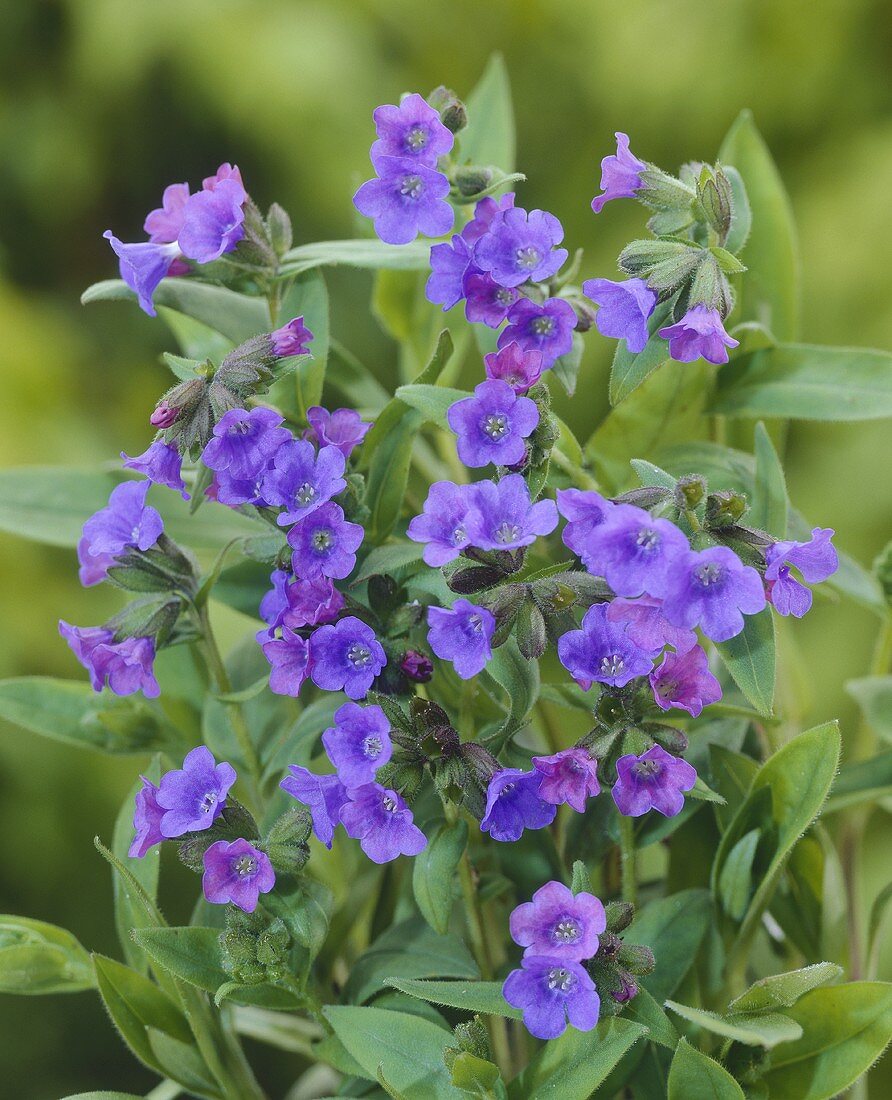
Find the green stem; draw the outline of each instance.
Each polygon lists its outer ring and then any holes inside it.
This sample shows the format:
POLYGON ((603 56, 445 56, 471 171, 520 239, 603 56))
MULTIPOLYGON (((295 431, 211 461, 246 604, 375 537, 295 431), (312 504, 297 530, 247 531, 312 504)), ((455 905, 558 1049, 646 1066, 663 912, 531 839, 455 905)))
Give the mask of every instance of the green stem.
POLYGON ((619 819, 619 834, 622 893, 623 900, 637 906, 637 886, 636 853, 634 837, 634 819, 620 814, 619 819))
POLYGON ((198 1048, 220 1087, 222 1100, 267 1100, 265 1093, 257 1081, 236 1036, 227 1029, 220 1013, 213 1008, 205 994, 183 981, 177 981, 184 1010, 198 1048))

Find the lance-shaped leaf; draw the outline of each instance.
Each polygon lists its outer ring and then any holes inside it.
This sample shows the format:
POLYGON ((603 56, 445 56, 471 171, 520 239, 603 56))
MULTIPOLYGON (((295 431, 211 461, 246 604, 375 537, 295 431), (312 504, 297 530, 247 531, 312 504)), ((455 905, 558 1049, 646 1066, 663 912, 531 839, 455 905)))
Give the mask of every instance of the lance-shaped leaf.
POLYGON ((770 716, 773 710, 776 672, 776 650, 775 627, 771 609, 767 607, 757 614, 745 617, 743 630, 736 636, 717 646, 720 657, 736 683, 748 700, 761 715, 770 716))
POLYGON ((679 1043, 671 1064, 668 1081, 668 1100, 744 1100, 744 1093, 740 1085, 723 1066, 688 1043, 683 1037, 679 1043))
POLYGON ((23 995, 36 995, 77 992, 94 987, 95 981, 89 955, 74 936, 66 930, 45 922, 3 914, 0 918, 0 992, 23 995))
POLYGON ((468 829, 464 819, 451 823, 441 822, 428 832, 428 845, 415 859, 413 865, 413 892, 419 908, 426 921, 438 934, 446 935, 454 898, 454 875, 467 843, 468 829))
POLYGON ((625 941, 650 947, 658 961, 656 969, 641 982, 660 1003, 672 995, 695 961, 700 946, 712 921, 713 907, 708 891, 701 889, 691 889, 651 902, 644 906, 624 936, 625 941))
POLYGON ((468 126, 458 135, 462 162, 486 166, 493 165, 508 173, 512 172, 515 164, 515 125, 508 71, 501 53, 493 53, 478 83, 467 97, 468 126))
POLYGON ((629 351, 625 340, 619 341, 615 352, 611 369, 609 388, 610 404, 615 406, 624 400, 658 368, 669 359, 668 344, 666 340, 658 335, 658 330, 671 322, 673 299, 658 305, 648 322, 649 338, 642 351, 635 353, 629 351))
POLYGON ((787 521, 789 506, 783 468, 770 436, 763 423, 756 424, 754 448, 755 454, 755 479, 754 490, 746 522, 771 534, 780 539, 786 538, 787 521))
POLYGON ((830 962, 821 962, 807 967, 781 974, 769 976, 758 980, 746 991, 730 1002, 729 1009, 738 1012, 757 1013, 792 1007, 808 992, 840 977, 843 972, 842 967, 830 962))
POLYGON ((882 676, 872 676, 848 681, 845 685, 846 692, 856 700, 867 722, 884 740, 892 742, 892 674, 882 676))
POLYGON ((447 981, 425 980, 393 977, 386 979, 386 984, 401 992, 437 1005, 463 1010, 472 1013, 520 1019, 523 1013, 507 1003, 502 992, 503 983, 492 981, 447 981))
POLYGON ((316 242, 297 246, 284 254, 279 271, 280 277, 290 277, 319 267, 342 266, 371 270, 404 270, 427 271, 430 267, 430 245, 425 239, 398 246, 387 244, 375 238, 363 239, 350 239, 316 242))
POLYGON ((665 1006, 697 1026, 713 1034, 750 1046, 758 1046, 771 1049, 779 1044, 801 1038, 802 1027, 786 1015, 775 1013, 754 1014, 738 1013, 723 1015, 668 1000, 665 1006))

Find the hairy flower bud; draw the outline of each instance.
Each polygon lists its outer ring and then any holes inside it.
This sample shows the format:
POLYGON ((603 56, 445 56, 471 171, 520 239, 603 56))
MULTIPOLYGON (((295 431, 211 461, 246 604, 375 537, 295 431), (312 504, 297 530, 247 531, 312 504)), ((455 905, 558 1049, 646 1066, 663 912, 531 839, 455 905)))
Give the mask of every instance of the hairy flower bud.
POLYGON ((245 913, 233 906, 228 906, 226 912, 226 928, 220 937, 223 967, 233 980, 243 985, 253 985, 280 980, 288 970, 288 953, 292 939, 284 922, 280 918, 271 919, 261 912, 245 913))
POLYGON ((411 681, 417 683, 426 683, 430 681, 433 675, 434 669, 433 663, 430 657, 415 650, 407 650, 400 664, 401 672, 411 681))
POLYGON ((442 123, 454 135, 464 129, 468 121, 466 108, 464 104, 452 90, 440 85, 428 95, 428 104, 439 112, 442 123))

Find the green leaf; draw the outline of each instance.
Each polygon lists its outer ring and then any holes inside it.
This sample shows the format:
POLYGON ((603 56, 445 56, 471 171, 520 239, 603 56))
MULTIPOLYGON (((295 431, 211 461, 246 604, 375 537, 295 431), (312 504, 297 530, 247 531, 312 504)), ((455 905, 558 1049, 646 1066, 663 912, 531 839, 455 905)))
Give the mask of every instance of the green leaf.
POLYGON ((776 653, 775 626, 770 606, 757 614, 745 617, 743 630, 736 636, 717 646, 718 653, 732 677, 747 699, 761 715, 770 716, 773 712, 776 670, 776 653))
POLYGON ((892 748, 865 760, 854 761, 844 764, 837 775, 829 798, 824 810, 825 813, 833 813, 849 807, 875 801, 892 793, 892 748))
POLYGON ((730 166, 724 166, 724 171, 731 185, 732 195, 732 215, 730 228, 724 245, 728 251, 735 255, 744 247, 751 231, 752 219, 752 214, 746 189, 740 174, 736 169, 730 166))
POLYGON ((717 246, 710 246, 709 251, 718 263, 719 267, 724 273, 729 275, 740 274, 747 270, 746 266, 739 261, 736 256, 724 248, 717 246))
POLYGON ((725 797, 727 805, 716 810, 717 819, 722 830, 726 829, 749 792, 754 778, 759 769, 759 764, 752 758, 728 749, 724 745, 713 744, 709 745, 710 771, 715 788, 725 797))
POLYGON ((801 1038, 802 1028, 787 1016, 775 1013, 755 1014, 736 1013, 724 1016, 705 1010, 670 1001, 665 1002, 667 1007, 690 1022, 714 1034, 751 1046, 758 1046, 771 1049, 779 1044, 801 1038))
POLYGON ((515 163, 515 125, 508 71, 501 54, 493 53, 479 82, 465 99, 469 122, 459 137, 459 158, 461 162, 484 166, 493 165, 508 173, 513 171, 515 163))
POLYGON ((292 377, 289 373, 270 390, 270 400, 299 422, 305 421, 307 409, 321 403, 328 356, 329 332, 329 306, 327 288, 323 277, 317 270, 298 277, 286 294, 281 306, 280 315, 284 320, 301 315, 314 336, 310 346, 311 356, 299 359, 292 377))
POLYGON ((557 1039, 550 1041, 511 1084, 508 1095, 514 1100, 588 1100, 629 1049, 647 1035, 647 1029, 638 1024, 620 1017, 603 1020, 591 1032, 580 1032, 570 1027, 557 1039))
POLYGON ((877 982, 855 982, 809 992, 788 1013, 804 1029, 802 1038, 781 1048, 772 1055, 771 1066, 763 1078, 773 1100, 829 1100, 841 1093, 868 1069, 888 1045, 892 1031, 892 984, 877 982))
MULTIPOLYGON (((140 859, 129 857, 128 852, 134 834, 133 821, 135 796, 143 785, 139 778, 126 797, 116 819, 113 834, 112 850, 153 902, 157 902, 161 845, 155 845, 140 859)), ((143 974, 147 970, 145 957, 133 941, 130 934, 132 928, 146 925, 141 918, 142 908, 131 905, 130 896, 121 877, 116 875, 114 879, 115 922, 119 941, 127 961, 133 969, 143 974)), ((160 758, 157 754, 142 774, 157 786, 162 770, 160 758)))
POLYGON ((424 547, 418 543, 399 540, 374 548, 367 556, 351 579, 351 584, 358 584, 376 575, 389 574, 399 579, 401 573, 405 572, 408 567, 421 562, 424 547))
POLYGON ((647 946, 652 950, 657 961, 656 969, 641 982, 659 1003, 673 994, 693 964, 701 944, 712 921, 713 906, 708 891, 701 889, 690 889, 650 902, 642 908, 624 937, 627 942, 647 946))
POLYGON ((623 1013, 625 1017, 648 1028, 648 1040, 673 1051, 679 1040, 678 1032, 661 1006, 642 985, 636 994, 626 1006, 623 1013))
POLYGON ((728 1071, 717 1062, 688 1043, 683 1037, 679 1043, 671 1064, 668 1082, 668 1100, 744 1100, 744 1093, 741 1087, 728 1071))
POLYGON ((858 704, 867 723, 885 740, 892 741, 892 675, 883 675, 850 680, 845 684, 845 690, 858 704))
POLYGON ((702 778, 698 776, 693 787, 687 793, 689 797, 697 800, 709 802, 714 804, 723 805, 726 801, 724 797, 709 787, 702 778))
POLYGON ((363 1003, 388 984, 388 977, 407 978, 445 977, 450 978, 478 978, 479 974, 477 966, 463 942, 453 935, 438 935, 420 917, 412 917, 393 926, 384 932, 354 963, 345 990, 345 998, 356 1003, 363 1003))
POLYGON ((770 853, 757 857, 754 867, 755 890, 738 935, 738 945, 745 946, 770 901, 782 869, 794 845, 818 815, 826 798, 838 765, 840 750, 840 736, 837 724, 831 721, 800 734, 779 749, 760 769, 754 778, 751 790, 720 842, 712 870, 713 889, 717 891, 723 870, 731 851, 742 837, 752 829, 760 829, 767 838, 767 827, 772 826, 770 853), (766 817, 766 806, 770 808, 770 817, 766 817))
POLYGON ((526 724, 529 713, 537 699, 540 679, 538 662, 526 660, 520 652, 514 639, 510 639, 496 650, 485 670, 485 676, 494 681, 504 690, 508 698, 508 712, 505 721, 494 736, 494 744, 503 745, 526 724))
POLYGON ((375 238, 314 242, 290 249, 282 258, 280 272, 282 276, 292 276, 320 267, 341 265, 360 269, 383 270, 381 269, 428 271, 430 266, 430 246, 428 242, 421 240, 398 246, 387 244, 375 238))
POLYGON ((458 401, 473 396, 467 391, 433 385, 412 384, 399 387, 394 396, 422 413, 426 422, 448 430, 446 415, 451 405, 458 401))
POLYGON ((328 1005, 323 1011, 346 1050, 359 1064, 371 1080, 378 1080, 379 1067, 392 1087, 408 1100, 454 1100, 456 1093, 445 1063, 444 1050, 454 1044, 454 1035, 426 1019, 404 1013, 371 1007, 361 1007, 350 1005, 328 1005))
MULTIPOLYGON (((155 291, 154 300, 156 306, 165 307, 198 321, 229 339, 235 346, 258 334, 270 331, 271 325, 265 301, 257 298, 250 298, 237 292, 190 278, 171 278, 163 280, 155 291)), ((90 286, 81 296, 82 305, 100 301, 130 300, 136 303, 136 296, 122 280, 106 280, 90 286)))
MULTIPOLYGON (((451 1080, 456 1087, 469 1094, 487 1100, 495 1096, 494 1090, 500 1081, 500 1070, 495 1064, 463 1050, 454 1058, 451 1068, 451 1080)), ((503 1085, 501 1095, 505 1095, 503 1085)))
POLYGON ((834 421, 853 421, 883 418, 892 415, 892 353, 873 349, 825 347, 801 344, 782 344, 775 348, 761 350, 737 360, 719 373, 719 386, 713 411, 732 417, 769 417, 834 421))
POLYGON ((189 358, 185 358, 165 352, 163 355, 164 361, 175 377, 182 381, 186 381, 196 377, 196 368, 202 367, 202 361, 189 358))
MULTIPOLYGON (((778 170, 749 111, 744 111, 733 124, 719 151, 719 163, 736 168, 742 178, 751 214, 751 232, 746 236, 745 214, 738 225, 733 224, 727 247, 734 252, 746 241, 742 256, 749 270, 740 289, 738 312, 741 319, 762 322, 781 340, 794 340, 797 334, 799 306, 799 268, 796 235, 791 205, 778 170)), ((733 199, 738 200, 742 191, 729 171, 733 199)))
POLYGON ((842 967, 830 962, 820 962, 804 968, 759 979, 744 992, 730 1002, 729 1009, 738 1012, 754 1013, 792 1007, 807 993, 842 976, 842 967))
POLYGON ((78 992, 96 986, 89 955, 74 936, 66 930, 45 922, 11 915, 1 915, 0 920, 0 993, 35 995, 78 992))
POLYGON ((609 386, 609 397, 611 405, 615 406, 624 400, 658 368, 669 359, 668 342, 658 335, 658 330, 670 322, 674 302, 670 300, 659 305, 654 311, 648 324, 650 334, 647 343, 640 353, 630 352, 624 339, 618 342, 612 363, 609 386))
POLYGON ((674 491, 677 485, 677 480, 674 476, 652 463, 637 459, 632 459, 630 463, 637 475, 642 486, 666 488, 674 491))
POLYGON ((427 846, 413 861, 413 890, 416 902, 424 918, 435 932, 444 935, 448 932, 449 919, 453 905, 453 887, 455 871, 466 847, 468 834, 467 825, 463 819, 450 824, 441 821, 429 834, 427 846))
POLYGON ((756 424, 754 449, 755 455, 755 484, 747 522, 781 539, 786 539, 788 508, 788 499, 784 473, 778 454, 764 425, 761 421, 756 424))
POLYGON ((750 900, 753 886, 753 863, 761 834, 758 829, 753 829, 742 837, 729 852, 718 880, 719 897, 725 912, 735 920, 742 920, 750 900))
POLYGON ((406 994, 435 1004, 480 1014, 500 1016, 517 1019, 522 1018, 522 1012, 508 1004, 502 993, 503 983, 492 981, 434 981, 392 977, 386 979, 385 984, 406 994))
POLYGON ((584 341, 579 333, 573 332, 571 350, 556 359, 549 372, 550 376, 557 379, 570 397, 574 396, 584 348, 584 341))

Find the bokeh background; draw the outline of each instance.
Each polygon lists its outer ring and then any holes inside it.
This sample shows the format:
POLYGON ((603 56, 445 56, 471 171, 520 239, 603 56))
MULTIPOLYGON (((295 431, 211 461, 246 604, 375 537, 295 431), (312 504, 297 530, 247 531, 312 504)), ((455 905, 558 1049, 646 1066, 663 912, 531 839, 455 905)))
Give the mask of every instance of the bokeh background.
MULTIPOLYGON (((585 276, 611 275, 619 248, 640 229, 642 211, 634 204, 614 204, 596 220, 589 207, 600 158, 611 149, 613 130, 628 130, 637 154, 671 169, 686 159, 710 159, 740 108, 751 107, 785 177, 795 206, 803 264, 802 336, 812 342, 890 346, 892 339, 890 180, 892 176, 892 22, 885 0, 381 0, 4 0, 0 16, 0 464, 88 464, 143 450, 148 441, 147 412, 169 380, 157 357, 168 344, 163 326, 122 305, 79 306, 80 290, 116 269, 102 230, 135 240, 166 182, 201 179, 223 159, 239 162, 250 191, 263 207, 277 199, 292 213, 297 243, 355 234, 351 193, 367 172, 373 106, 442 82, 467 93, 495 48, 507 59, 514 89, 525 206, 549 208, 563 220, 571 246, 585 247, 585 276)), ((133 776, 134 760, 106 761, 0 726, 0 911, 27 914, 70 927, 89 947, 114 953, 109 875, 91 845, 94 833, 106 835, 133 776)), ((48 1100, 89 1088, 145 1089, 150 1081, 112 1034, 93 995, 0 1001, 0 1090, 20 1100, 48 1100)), ((791 498, 806 514, 837 530, 839 545, 868 564, 889 536, 892 494, 888 424, 793 426, 786 464, 791 498)), ((99 622, 116 606, 113 592, 78 589, 74 555, 0 535, 0 674, 80 675, 55 626, 59 616, 81 623, 99 622)), ((865 670, 876 620, 852 604, 823 603, 797 628, 807 662, 783 689, 800 691, 806 723, 838 715, 849 733, 858 719, 842 684, 865 670)), ((367 310, 370 276, 336 271, 331 278, 334 332, 391 379, 394 353, 367 310)), ((604 411, 612 343, 591 334, 577 399, 565 415, 585 435, 604 411)), ((879 871, 889 852, 888 818, 874 815, 869 856, 879 871)), ((886 1069, 870 1093, 889 1096, 886 1069)))

